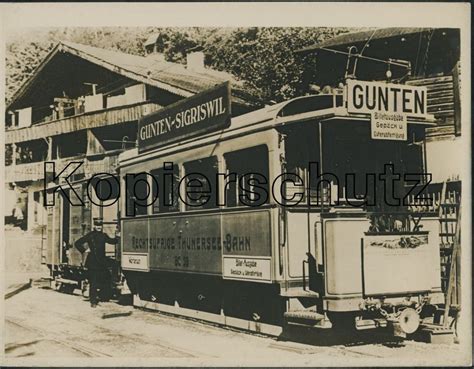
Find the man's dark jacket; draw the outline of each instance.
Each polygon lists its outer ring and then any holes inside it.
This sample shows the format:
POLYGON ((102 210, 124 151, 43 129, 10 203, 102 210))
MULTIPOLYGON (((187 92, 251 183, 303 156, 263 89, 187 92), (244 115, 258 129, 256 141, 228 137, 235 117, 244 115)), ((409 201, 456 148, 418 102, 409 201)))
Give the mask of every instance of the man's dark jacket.
POLYGON ((87 243, 89 247, 90 252, 86 260, 85 266, 89 269, 103 269, 107 267, 107 263, 105 253, 105 243, 114 244, 118 243, 118 238, 113 238, 109 237, 106 233, 99 231, 93 230, 82 237, 75 242, 75 247, 83 254, 86 250, 83 244, 87 243))

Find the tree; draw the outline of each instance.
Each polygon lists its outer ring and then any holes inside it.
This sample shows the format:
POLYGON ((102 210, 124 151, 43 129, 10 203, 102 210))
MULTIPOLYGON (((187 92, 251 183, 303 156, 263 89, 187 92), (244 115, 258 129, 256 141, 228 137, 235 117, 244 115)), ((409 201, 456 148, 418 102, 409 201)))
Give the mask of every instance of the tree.
POLYGON ((233 30, 230 36, 224 37, 217 33, 207 40, 205 49, 211 65, 217 69, 229 71, 247 83, 254 92, 262 99, 266 101, 282 101, 305 93, 316 72, 316 62, 314 56, 310 55, 302 57, 294 51, 328 38, 332 37, 345 30, 326 28, 273 28, 250 28, 233 30))

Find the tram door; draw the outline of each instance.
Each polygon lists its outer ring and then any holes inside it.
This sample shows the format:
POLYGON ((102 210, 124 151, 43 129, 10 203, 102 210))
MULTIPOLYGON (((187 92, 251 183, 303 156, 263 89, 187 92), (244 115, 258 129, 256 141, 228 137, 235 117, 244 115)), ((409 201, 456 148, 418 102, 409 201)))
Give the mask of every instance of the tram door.
POLYGON ((61 254, 61 263, 67 263, 68 261, 67 251, 69 243, 70 216, 70 202, 66 199, 62 197, 61 200, 61 240, 60 246, 61 254))
POLYGON ((308 259, 309 252, 313 268, 318 264, 322 264, 320 237, 320 217, 317 208, 308 208, 308 196, 314 196, 313 189, 307 190, 311 185, 309 174, 309 163, 319 162, 319 134, 317 122, 305 122, 292 125, 281 130, 285 138, 285 166, 284 170, 290 178, 291 182, 286 182, 284 191, 287 199, 285 209, 287 233, 287 251, 288 265, 287 274, 289 279, 296 278, 301 279, 305 274, 308 283, 309 273, 308 265, 302 263, 308 259))
MULTIPOLYGON (((70 219, 69 234, 68 261, 69 265, 76 266, 80 266, 82 261, 82 256, 80 252, 74 247, 74 243, 81 237, 85 234, 88 222, 86 218, 84 220, 85 206, 70 206, 70 219)), ((82 191, 83 191, 83 185, 74 186, 74 190, 84 198, 82 191)))

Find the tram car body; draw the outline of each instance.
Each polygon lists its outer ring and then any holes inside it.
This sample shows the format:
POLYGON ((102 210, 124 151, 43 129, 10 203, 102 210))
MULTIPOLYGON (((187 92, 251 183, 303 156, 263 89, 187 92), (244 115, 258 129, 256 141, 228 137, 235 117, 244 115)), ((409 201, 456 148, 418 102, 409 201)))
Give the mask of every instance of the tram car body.
MULTIPOLYGON (((117 229, 118 207, 115 200, 105 201, 100 200, 101 196, 96 191, 104 190, 102 186, 95 186, 95 182, 90 184, 82 174, 81 178, 72 182, 72 188, 83 202, 79 204, 70 190, 64 185, 64 192, 53 186, 47 189, 54 198, 54 205, 47 206, 46 262, 51 274, 52 287, 66 293, 73 293, 77 288, 87 295, 87 270, 84 266, 84 256, 74 245, 77 240, 92 230, 94 218, 101 218, 103 222, 103 231, 113 237, 117 229)), ((107 288, 107 295, 117 295, 121 286, 121 276, 118 246, 106 244, 106 253, 108 272, 104 274, 109 279, 103 283, 107 288)), ((113 191, 111 188, 104 191, 113 191)))
POLYGON ((423 144, 426 127, 433 124, 432 117, 408 117, 406 140, 372 140, 370 114, 349 113, 344 93, 333 94, 301 97, 233 118, 227 128, 174 142, 141 152, 138 148, 122 153, 119 158, 121 188, 126 188, 127 175, 132 176, 136 193, 128 192, 121 197, 121 266, 136 305, 215 321, 220 323, 268 333, 291 322, 325 328, 349 325, 358 329, 391 327, 401 323, 403 332, 411 333, 417 329, 420 319, 430 314, 429 307, 442 302, 437 218, 421 217, 408 206, 366 206, 361 199, 367 185, 359 180, 371 173, 383 173, 386 164, 392 164, 397 173, 424 173, 425 167, 423 144), (190 199, 188 204, 177 200, 183 187, 176 184, 187 175, 186 184, 197 179, 199 191, 212 195, 209 202, 190 199), (330 173, 318 192, 310 173, 311 164, 318 174, 330 173), (143 198, 158 191, 154 203, 137 205, 136 197, 143 198), (252 188, 262 196, 252 194, 245 204, 239 201, 252 188), (285 173, 296 173, 302 182, 285 180, 285 173), (391 226, 374 227, 374 219, 385 219, 391 226), (347 173, 356 173, 355 186, 343 176, 347 173), (258 173, 269 180, 265 183, 252 181, 258 173), (236 182, 219 180, 219 174, 233 177, 236 182), (196 173, 204 174, 210 180, 203 184, 196 173), (337 203, 330 202, 330 193, 341 200, 337 203), (319 199, 318 205, 308 205, 308 200, 319 199), (333 177, 338 179, 337 189, 331 181, 333 177), (245 176, 250 180, 239 182, 245 176))

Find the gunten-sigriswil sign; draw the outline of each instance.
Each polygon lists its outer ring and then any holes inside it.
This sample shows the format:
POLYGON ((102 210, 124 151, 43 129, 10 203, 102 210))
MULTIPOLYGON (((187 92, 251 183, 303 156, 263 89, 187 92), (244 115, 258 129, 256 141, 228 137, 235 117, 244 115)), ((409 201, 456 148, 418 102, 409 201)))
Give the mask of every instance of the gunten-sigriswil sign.
POLYGON ((139 152, 150 150, 170 143, 177 142, 182 140, 228 127, 230 125, 231 113, 231 100, 230 83, 226 82, 211 89, 207 90, 178 102, 145 117, 139 121, 138 130, 138 148, 139 152))

